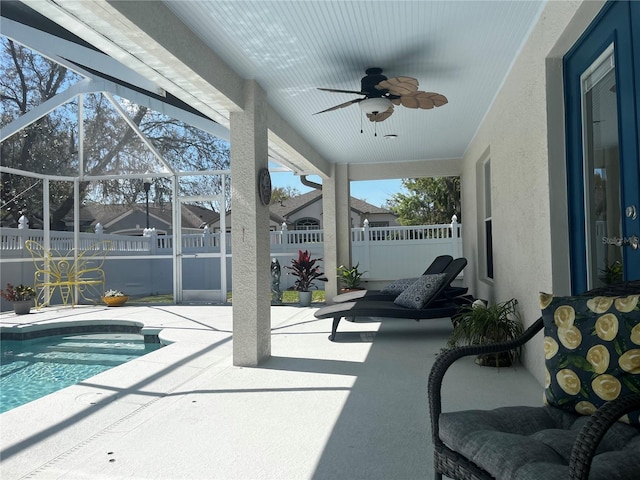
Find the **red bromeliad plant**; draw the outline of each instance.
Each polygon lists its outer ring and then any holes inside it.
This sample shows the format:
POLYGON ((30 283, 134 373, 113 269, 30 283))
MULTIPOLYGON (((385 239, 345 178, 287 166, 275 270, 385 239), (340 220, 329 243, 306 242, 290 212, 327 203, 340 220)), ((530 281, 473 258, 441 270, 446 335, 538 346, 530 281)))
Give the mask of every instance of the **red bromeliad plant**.
POLYGON ((323 278, 324 274, 320 270, 320 266, 315 264, 317 262, 322 260, 322 258, 312 259, 308 251, 299 250, 299 254, 298 259, 292 259, 292 266, 285 266, 285 268, 292 270, 292 275, 298 277, 291 289, 298 291, 309 291, 311 287, 316 288, 314 280, 327 281, 327 278, 323 278))

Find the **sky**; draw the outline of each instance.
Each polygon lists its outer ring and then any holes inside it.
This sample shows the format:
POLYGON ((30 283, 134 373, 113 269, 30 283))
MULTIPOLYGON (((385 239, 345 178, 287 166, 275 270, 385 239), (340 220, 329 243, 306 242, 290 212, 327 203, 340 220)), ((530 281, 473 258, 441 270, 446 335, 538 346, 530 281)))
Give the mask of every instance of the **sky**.
MULTIPOLYGON (((401 179, 395 179, 393 180, 357 181, 351 181, 351 196, 365 201, 375 206, 383 207, 387 199, 396 193, 402 191, 401 179)), ((300 177, 292 173, 278 172, 271 172, 271 178, 273 187, 284 187, 289 186, 295 188, 301 193, 307 193, 313 189, 300 183, 300 177)), ((322 184, 320 177, 309 175, 308 179, 322 184)))

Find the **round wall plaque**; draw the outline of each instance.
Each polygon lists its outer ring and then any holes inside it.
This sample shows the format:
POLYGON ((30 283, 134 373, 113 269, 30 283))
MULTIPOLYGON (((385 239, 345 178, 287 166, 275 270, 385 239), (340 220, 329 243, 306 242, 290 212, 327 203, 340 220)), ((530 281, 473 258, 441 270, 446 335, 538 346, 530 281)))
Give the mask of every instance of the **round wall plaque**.
POLYGON ((268 168, 263 168, 259 170, 258 185, 258 191, 261 202, 265 205, 269 205, 271 200, 272 186, 270 174, 268 168))

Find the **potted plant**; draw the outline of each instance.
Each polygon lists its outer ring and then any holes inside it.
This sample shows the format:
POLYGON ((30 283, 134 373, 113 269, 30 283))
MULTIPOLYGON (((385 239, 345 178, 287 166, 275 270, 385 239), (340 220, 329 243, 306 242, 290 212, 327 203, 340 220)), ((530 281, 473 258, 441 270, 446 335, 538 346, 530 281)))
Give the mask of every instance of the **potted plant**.
POLYGON ((36 296, 36 292, 33 287, 21 284, 17 286, 12 285, 11 283, 7 283, 7 288, 4 290, 0 290, 0 296, 13 304, 14 312, 19 315, 25 314, 29 313, 34 299, 36 296))
POLYGON ((291 266, 284 267, 292 271, 292 275, 297 277, 291 289, 299 292, 301 306, 309 306, 311 302, 311 288, 316 288, 314 280, 327 281, 316 262, 321 261, 323 258, 312 259, 308 251, 299 250, 298 259, 292 259, 291 266))
MULTIPOLYGON (((461 344, 472 345, 482 345, 506 342, 515 338, 522 334, 523 328, 517 308, 517 299, 512 299, 508 301, 487 306, 482 300, 477 300, 470 305, 463 306, 458 314, 452 317, 454 329, 446 347, 452 348, 461 344)), ((517 349, 497 354, 480 355, 476 359, 477 364, 485 366, 511 366, 519 357, 521 352, 517 349)))
POLYGON ((620 261, 616 260, 604 269, 600 270, 601 274, 601 278, 606 285, 610 285, 618 283, 623 280, 623 267, 620 261))
POLYGON ((365 271, 361 272, 358 270, 359 266, 358 262, 354 267, 348 268, 343 265, 340 265, 337 270, 338 272, 338 278, 340 279, 344 286, 340 291, 347 292, 352 290, 356 290, 363 289, 359 286, 360 284, 362 275, 367 272, 365 271))
POLYGON ((102 299, 105 304, 110 307, 121 306, 127 301, 129 297, 122 292, 122 291, 111 289, 104 293, 102 299))

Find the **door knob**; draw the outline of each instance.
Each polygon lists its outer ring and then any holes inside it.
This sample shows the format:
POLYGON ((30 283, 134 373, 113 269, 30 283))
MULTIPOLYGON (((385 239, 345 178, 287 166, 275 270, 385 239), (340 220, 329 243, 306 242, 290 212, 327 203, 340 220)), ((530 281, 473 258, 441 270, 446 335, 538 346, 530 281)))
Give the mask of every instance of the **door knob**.
POLYGON ((627 217, 633 219, 631 220, 635 220, 637 217, 637 209, 635 205, 629 205, 626 209, 626 211, 625 212, 627 217))

